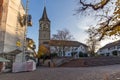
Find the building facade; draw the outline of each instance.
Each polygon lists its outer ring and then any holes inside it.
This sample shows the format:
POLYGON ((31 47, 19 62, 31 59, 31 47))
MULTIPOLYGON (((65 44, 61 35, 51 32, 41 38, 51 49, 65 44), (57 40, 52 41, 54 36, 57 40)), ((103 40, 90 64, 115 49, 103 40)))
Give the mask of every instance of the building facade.
POLYGON ((0 38, 1 36, 0 41, 0 53, 8 53, 17 49, 21 50, 21 51, 23 50, 24 38, 25 26, 21 24, 21 20, 20 22, 21 16, 22 18, 25 14, 25 10, 21 2, 21 0, 0 0, 0 38), (18 47, 16 44, 17 44, 18 41, 20 43, 18 47))
POLYGON ((99 49, 97 53, 101 55, 108 56, 120 56, 120 40, 107 44, 101 48, 99 49))
POLYGON ((62 56, 71 57, 75 55, 78 55, 79 57, 80 53, 82 53, 84 57, 84 54, 87 54, 88 52, 88 46, 87 46, 84 44, 77 41, 69 41, 61 40, 63 41, 59 40, 50 40, 50 49, 51 53, 56 53, 59 55, 57 56, 62 56))

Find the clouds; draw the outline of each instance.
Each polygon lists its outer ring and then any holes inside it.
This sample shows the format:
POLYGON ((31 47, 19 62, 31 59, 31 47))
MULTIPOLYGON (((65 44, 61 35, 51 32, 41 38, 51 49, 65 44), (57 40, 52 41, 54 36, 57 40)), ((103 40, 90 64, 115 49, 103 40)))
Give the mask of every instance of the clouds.
POLYGON ((91 16, 85 16, 87 17, 84 16, 83 15, 79 21, 81 22, 77 23, 77 27, 80 29, 85 30, 89 28, 91 26, 95 27, 97 23, 97 19, 96 21, 95 17, 91 16))

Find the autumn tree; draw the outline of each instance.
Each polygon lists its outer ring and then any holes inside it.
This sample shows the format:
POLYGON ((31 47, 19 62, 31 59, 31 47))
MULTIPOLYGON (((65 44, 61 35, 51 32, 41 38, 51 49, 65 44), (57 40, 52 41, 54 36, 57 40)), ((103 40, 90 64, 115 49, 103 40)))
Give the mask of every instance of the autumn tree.
POLYGON ((43 55, 48 54, 49 51, 48 50, 46 46, 42 45, 41 44, 38 50, 38 55, 37 53, 38 58, 42 56, 43 55))
POLYGON ((120 0, 88 0, 90 1, 86 0, 79 0, 79 5, 80 3, 79 10, 78 8, 77 13, 82 13, 86 12, 87 14, 88 10, 90 14, 91 13, 94 11, 90 12, 90 10, 94 10, 95 12, 100 13, 99 15, 101 18, 97 25, 100 27, 96 30, 99 32, 95 35, 99 35, 99 40, 103 39, 105 36, 119 36, 120 34, 120 0))
POLYGON ((88 31, 87 29, 86 32, 88 35, 88 39, 86 39, 87 42, 86 43, 88 47, 90 56, 94 56, 95 55, 95 51, 96 51, 99 45, 99 41, 97 40, 97 36, 93 35, 97 33, 97 30, 93 27, 89 27, 88 31))
POLYGON ((61 56, 61 53, 64 57, 65 55, 65 51, 66 53, 67 48, 64 47, 66 47, 65 43, 66 45, 65 41, 69 41, 74 39, 69 30, 65 29, 61 30, 59 30, 58 29, 57 34, 53 34, 52 36, 52 40, 59 40, 59 45, 55 47, 57 51, 58 51, 61 56))
POLYGON ((39 62, 41 58, 42 56, 43 58, 43 62, 44 64, 45 56, 46 55, 48 55, 49 51, 47 47, 43 45, 40 45, 38 51, 37 55, 38 61, 38 66, 40 62, 39 62))

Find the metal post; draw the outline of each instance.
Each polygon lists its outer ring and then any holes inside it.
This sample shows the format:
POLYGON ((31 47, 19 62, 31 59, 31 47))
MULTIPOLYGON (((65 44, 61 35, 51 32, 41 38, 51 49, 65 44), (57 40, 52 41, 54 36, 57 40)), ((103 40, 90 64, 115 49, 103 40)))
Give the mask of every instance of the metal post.
POLYGON ((22 59, 24 63, 25 59, 26 47, 26 38, 27 34, 26 36, 27 31, 28 23, 27 25, 28 21, 27 18, 28 20, 28 6, 29 0, 26 0, 26 4, 25 15, 25 21, 26 19, 25 24, 24 36, 24 40, 23 44, 24 42, 23 47, 23 59, 22 59))

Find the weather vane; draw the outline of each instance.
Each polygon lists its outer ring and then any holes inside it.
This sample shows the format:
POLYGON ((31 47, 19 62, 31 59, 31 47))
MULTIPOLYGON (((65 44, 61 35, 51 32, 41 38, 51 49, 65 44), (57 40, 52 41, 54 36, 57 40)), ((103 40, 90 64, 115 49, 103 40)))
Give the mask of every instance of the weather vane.
POLYGON ((44 6, 46 6, 46 0, 44 0, 44 6))

